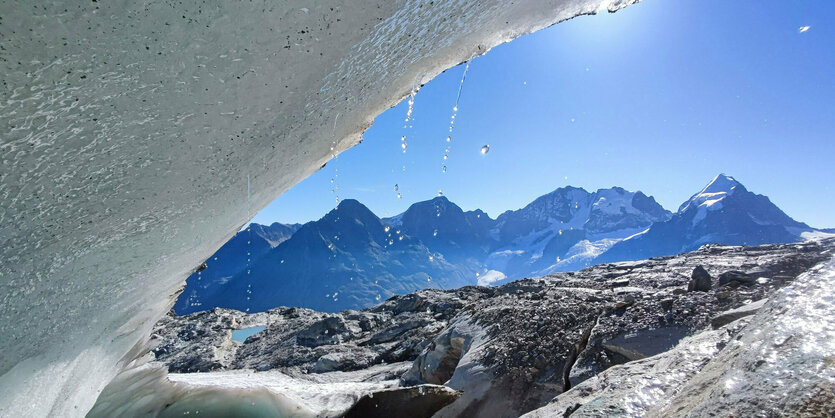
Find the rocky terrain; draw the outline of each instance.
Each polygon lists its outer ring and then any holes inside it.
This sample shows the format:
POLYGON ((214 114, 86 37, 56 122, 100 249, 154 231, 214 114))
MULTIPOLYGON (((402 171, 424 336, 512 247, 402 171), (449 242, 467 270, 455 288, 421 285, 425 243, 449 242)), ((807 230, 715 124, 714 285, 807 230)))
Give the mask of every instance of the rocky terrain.
MULTIPOLYGON (((251 380, 275 371, 308 379, 327 379, 340 373, 383 370, 373 374, 375 381, 396 381, 387 390, 387 403, 402 395, 414 401, 415 393, 400 388, 420 385, 420 393, 435 393, 432 409, 409 408, 440 416, 517 416, 545 406, 552 407, 563 396, 606 392, 600 376, 636 364, 653 363, 645 367, 658 367, 657 358, 687 351, 684 343, 708 339, 714 353, 726 345, 774 292, 792 283, 798 276, 833 257, 835 239, 753 247, 706 245, 693 252, 647 260, 594 266, 575 273, 561 273, 513 282, 499 287, 465 287, 454 290, 429 289, 393 297, 370 309, 332 313, 282 307, 250 315, 235 310, 219 309, 183 316, 169 315, 157 324, 153 337, 155 359, 167 365, 170 372, 188 374, 198 372, 235 373, 236 369, 249 370, 251 380), (231 331, 262 324, 268 327, 241 343, 231 340, 231 331), (434 385, 443 385, 456 394, 441 393, 434 385)), ((689 370, 694 374, 711 356, 709 349, 700 356, 687 355, 689 370)), ((352 394, 354 402, 373 394, 373 390, 352 394)), ((329 410, 323 415, 345 414, 345 410, 329 410)), ((579 401, 565 407, 574 410, 585 404, 579 401)))

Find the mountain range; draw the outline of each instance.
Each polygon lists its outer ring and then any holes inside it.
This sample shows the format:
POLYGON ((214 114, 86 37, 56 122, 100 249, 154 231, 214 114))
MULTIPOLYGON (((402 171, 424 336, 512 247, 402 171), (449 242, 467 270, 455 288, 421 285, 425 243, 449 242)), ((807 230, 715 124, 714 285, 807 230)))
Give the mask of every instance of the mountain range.
POLYGON ((672 213, 661 206, 653 197, 616 187, 589 192, 581 188, 565 186, 540 197, 521 209, 504 212, 494 220, 481 210, 465 211, 443 196, 413 204, 403 214, 381 219, 357 200, 347 199, 319 220, 300 225, 251 225, 224 245, 206 264, 205 269, 192 275, 174 310, 182 315, 218 306, 250 312, 264 311, 277 306, 297 306, 330 312, 367 307, 396 294, 403 294, 424 288, 455 288, 468 285, 490 285, 526 277, 578 270, 595 264, 642 259, 688 252, 708 243, 751 245, 799 241, 805 233, 822 232, 790 218, 765 196, 752 193, 732 177, 721 174, 672 213))

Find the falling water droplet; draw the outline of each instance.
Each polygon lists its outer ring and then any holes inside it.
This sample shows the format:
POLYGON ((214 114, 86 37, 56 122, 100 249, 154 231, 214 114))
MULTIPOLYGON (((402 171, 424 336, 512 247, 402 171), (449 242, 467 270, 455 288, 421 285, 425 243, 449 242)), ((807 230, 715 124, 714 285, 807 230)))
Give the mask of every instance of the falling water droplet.
POLYGON ((396 184, 394 186, 394 191, 397 191, 395 192, 399 191, 399 186, 400 185, 396 184))
POLYGON ((489 151, 489 145, 485 145, 481 147, 481 154, 487 154, 489 151))
POLYGON ((376 301, 380 302, 379 301, 381 300, 381 295, 379 294, 375 297, 376 301))
POLYGON ((434 256, 430 255, 429 257, 429 261, 431 262, 434 261, 434 256))
POLYGON ((389 232, 390 228, 390 226, 385 226, 384 228, 384 232, 389 232))
POLYGON ((437 236, 438 235, 438 231, 436 228, 433 232, 433 236, 437 236))
POLYGON ((397 193, 397 197, 398 199, 402 198, 402 197, 401 193, 397 193))
POLYGON ((439 189, 438 194, 439 198, 441 196, 443 196, 443 191, 440 189, 439 189))
POLYGON ((446 138, 446 142, 451 142, 451 136, 449 136, 446 138))
POLYGON ((442 165, 442 172, 445 173, 446 173, 447 169, 448 168, 444 165, 443 167, 442 165))

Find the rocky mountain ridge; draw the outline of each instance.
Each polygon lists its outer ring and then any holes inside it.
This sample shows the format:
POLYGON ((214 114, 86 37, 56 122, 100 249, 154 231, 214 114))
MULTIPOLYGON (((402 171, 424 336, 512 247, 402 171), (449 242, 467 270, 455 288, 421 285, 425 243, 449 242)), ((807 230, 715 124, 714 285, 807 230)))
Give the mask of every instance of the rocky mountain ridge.
POLYGON ((296 233, 273 248, 259 249, 236 248, 247 254, 234 274, 218 274, 210 260, 208 269, 189 279, 189 284, 200 283, 200 274, 214 273, 222 279, 204 281, 202 293, 188 288, 181 299, 188 298, 188 307, 178 302, 175 310, 182 314, 219 306, 254 312, 281 306, 297 306, 332 312, 366 307, 391 296, 426 288, 445 289, 477 284, 488 285, 557 272, 573 271, 595 264, 670 255, 693 250, 706 243, 746 245, 793 242, 814 229, 790 218, 765 197, 748 192, 737 180, 721 174, 683 204, 674 215, 662 208, 651 196, 617 187, 589 192, 579 187, 563 187, 540 197, 519 210, 505 212, 494 220, 481 210, 465 211, 443 196, 411 205, 406 212, 391 218, 379 218, 357 200, 347 199, 321 219, 301 226, 296 233))

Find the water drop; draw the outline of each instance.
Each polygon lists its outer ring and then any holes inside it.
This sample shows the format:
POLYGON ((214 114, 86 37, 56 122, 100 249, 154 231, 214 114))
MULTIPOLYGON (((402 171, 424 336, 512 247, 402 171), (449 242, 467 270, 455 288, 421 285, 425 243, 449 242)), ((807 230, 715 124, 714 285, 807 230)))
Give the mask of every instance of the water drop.
POLYGON ((446 142, 451 142, 451 136, 449 136, 446 138, 446 142))
POLYGON ((384 228, 384 232, 389 232, 390 228, 390 226, 385 226, 384 228))
POLYGON ((443 157, 443 160, 447 160, 448 159, 448 155, 446 153, 443 157))
POLYGON ((378 294, 375 298, 377 302, 378 300, 378 303, 381 299, 381 295, 378 294))
POLYGON ((448 168, 444 165, 443 167, 442 165, 442 172, 445 173, 446 173, 447 169, 448 168))
POLYGON ((489 145, 485 145, 481 147, 481 154, 487 154, 489 151, 489 145))
POLYGON ((431 262, 434 261, 434 256, 430 255, 429 257, 429 261, 431 262))
POLYGON ((394 186, 394 191, 397 191, 395 192, 399 191, 399 186, 400 185, 396 184, 394 186))
POLYGON ((439 198, 441 196, 443 196, 443 191, 440 189, 439 189, 438 194, 439 198))
POLYGON ((433 232, 433 236, 437 236, 438 235, 438 231, 436 228, 433 232))

